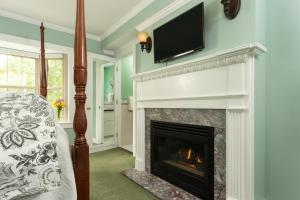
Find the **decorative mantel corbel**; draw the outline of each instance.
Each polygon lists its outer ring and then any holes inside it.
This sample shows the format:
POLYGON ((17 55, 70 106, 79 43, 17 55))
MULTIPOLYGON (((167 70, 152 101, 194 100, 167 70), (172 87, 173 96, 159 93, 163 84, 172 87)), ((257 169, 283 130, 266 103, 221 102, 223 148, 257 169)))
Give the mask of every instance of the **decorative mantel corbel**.
POLYGON ((233 19, 238 15, 241 5, 241 0, 222 0, 221 3, 222 3, 224 7, 224 11, 225 15, 228 19, 233 19))

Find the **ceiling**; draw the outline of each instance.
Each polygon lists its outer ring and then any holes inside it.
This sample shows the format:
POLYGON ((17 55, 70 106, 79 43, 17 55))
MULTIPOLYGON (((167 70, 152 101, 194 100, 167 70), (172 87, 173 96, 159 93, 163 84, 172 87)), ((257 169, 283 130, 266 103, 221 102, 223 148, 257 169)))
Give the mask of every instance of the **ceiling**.
MULTIPOLYGON (((76 0, 0 0, 0 9, 6 11, 31 18, 40 21, 46 22, 70 29, 74 29, 75 20, 75 16, 76 0)), ((119 21, 122 17, 126 16, 129 12, 138 7, 141 8, 141 4, 148 0, 86 0, 85 2, 86 26, 87 32, 94 35, 99 36, 103 35, 106 31, 119 21)))

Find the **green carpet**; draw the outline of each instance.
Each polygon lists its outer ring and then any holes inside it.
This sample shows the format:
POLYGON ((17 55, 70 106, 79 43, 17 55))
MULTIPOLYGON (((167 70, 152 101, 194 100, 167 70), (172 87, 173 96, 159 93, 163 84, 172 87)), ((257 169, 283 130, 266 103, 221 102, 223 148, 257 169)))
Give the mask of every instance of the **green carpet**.
POLYGON ((91 154, 90 158, 91 180, 91 200, 157 200, 156 197, 139 186, 124 176, 120 174, 121 171, 135 167, 134 166, 134 159, 130 153, 120 148, 109 150, 97 153, 91 154))

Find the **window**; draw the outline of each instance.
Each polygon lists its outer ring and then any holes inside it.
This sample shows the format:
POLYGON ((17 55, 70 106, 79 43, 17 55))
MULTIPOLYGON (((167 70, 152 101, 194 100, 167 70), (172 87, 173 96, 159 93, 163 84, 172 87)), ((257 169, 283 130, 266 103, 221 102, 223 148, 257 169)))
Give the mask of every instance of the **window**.
MULTIPOLYGON (((65 63, 64 60, 66 60, 62 57, 63 58, 49 58, 46 60, 48 71, 48 92, 47 97, 48 101, 52 103, 58 98, 63 98, 66 103, 67 98, 66 75, 66 67, 64 67, 65 63)), ((66 122, 67 116, 67 112, 64 112, 67 110, 67 106, 63 111, 61 115, 66 122)))
MULTIPOLYGON (((39 93, 39 74, 40 64, 39 55, 34 53, 30 54, 23 54, 27 56, 22 56, 22 52, 19 52, 14 55, 0 51, 0 92, 28 92, 39 93)), ((48 70, 47 77, 48 75, 48 94, 47 99, 51 104, 58 98, 63 98, 68 106, 68 101, 67 80, 67 61, 66 57, 62 54, 50 54, 46 56, 46 63, 48 70)), ((68 117, 67 113, 68 110, 66 106, 61 115, 62 117, 62 121, 67 121, 68 117)), ((15 49, 11 51, 16 52, 15 49)))
POLYGON ((0 54, 0 91, 3 92, 18 92, 22 91, 27 92, 36 92, 37 88, 36 85, 36 60, 37 59, 24 57, 8 55, 4 54, 0 54))
POLYGON ((49 59, 47 60, 48 72, 48 96, 47 96, 49 101, 52 102, 58 97, 62 97, 64 96, 63 91, 63 60, 61 59, 49 59))

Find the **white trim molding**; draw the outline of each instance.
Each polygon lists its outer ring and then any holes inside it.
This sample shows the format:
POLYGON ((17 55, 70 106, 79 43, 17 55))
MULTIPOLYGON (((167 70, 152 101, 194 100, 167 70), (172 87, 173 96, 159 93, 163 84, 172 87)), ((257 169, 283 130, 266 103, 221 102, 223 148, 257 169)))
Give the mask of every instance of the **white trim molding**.
POLYGON ((171 3, 156 13, 146 20, 144 21, 140 24, 136 26, 136 30, 140 32, 143 31, 154 24, 167 16, 181 7, 185 5, 190 2, 192 1, 190 0, 175 0, 175 1, 171 3))
POLYGON ((128 21, 135 16, 144 9, 152 3, 155 1, 153 0, 142 0, 134 7, 123 17, 117 22, 111 26, 108 30, 101 35, 101 38, 105 39, 107 37, 117 30, 118 29, 128 21))
POLYGON ((115 52, 113 51, 103 49, 103 53, 108 56, 114 57, 115 56, 115 52))
POLYGON ((243 62, 249 57, 249 54, 253 54, 256 55, 261 53, 266 52, 266 48, 262 45, 258 43, 250 44, 243 45, 239 47, 212 54, 177 64, 171 65, 164 68, 142 73, 137 74, 131 77, 138 82, 156 79, 164 78, 169 76, 173 76, 188 73, 195 72, 203 70, 207 70, 212 68, 216 68, 243 62))
POLYGON ((255 43, 204 56, 200 58, 177 64, 164 68, 134 75, 135 86, 134 90, 135 104, 134 111, 137 115, 134 119, 134 127, 135 141, 134 154, 136 157, 135 164, 135 168, 141 171, 145 171, 145 109, 149 108, 218 109, 222 109, 226 110, 226 200, 254 200, 254 111, 255 57, 267 51, 264 46, 255 43))

